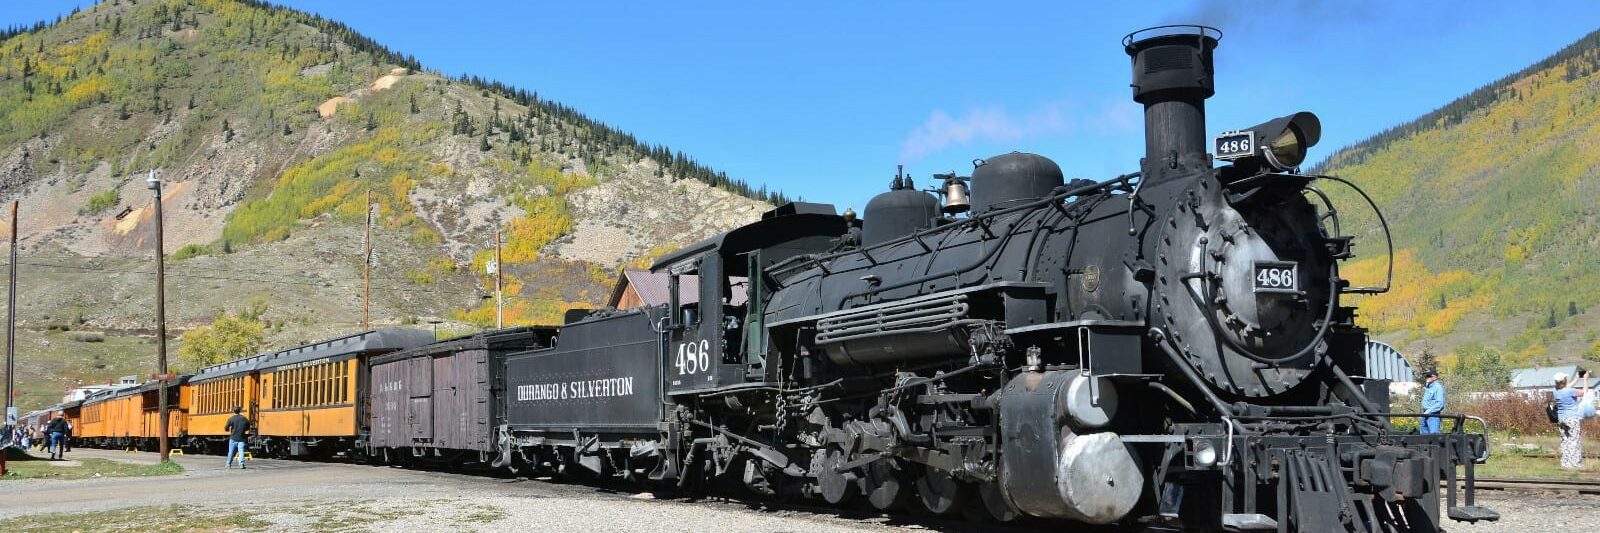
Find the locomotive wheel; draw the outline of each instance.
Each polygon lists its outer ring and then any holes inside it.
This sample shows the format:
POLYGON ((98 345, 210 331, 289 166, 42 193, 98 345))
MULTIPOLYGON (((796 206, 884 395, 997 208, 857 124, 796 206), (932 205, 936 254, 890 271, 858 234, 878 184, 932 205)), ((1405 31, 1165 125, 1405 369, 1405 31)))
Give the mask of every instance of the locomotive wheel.
POLYGON ((971 486, 956 479, 946 471, 930 467, 924 467, 916 482, 918 500, 924 508, 936 515, 947 515, 964 507, 970 496, 971 486))
POLYGON ((858 489, 856 482, 857 476, 851 472, 841 472, 836 469, 848 462, 844 452, 835 448, 828 448, 818 473, 818 485, 824 500, 831 504, 837 505, 849 500, 855 496, 858 489))
POLYGON ((1007 501, 1001 493, 997 483, 985 483, 978 486, 977 491, 984 507, 988 513, 989 518, 999 522, 1010 522, 1020 517, 1020 512, 1007 501))
POLYGON ((903 508, 911 496, 910 483, 903 469, 891 459, 883 459, 864 466, 863 488, 871 505, 876 509, 882 511, 891 511, 903 508))

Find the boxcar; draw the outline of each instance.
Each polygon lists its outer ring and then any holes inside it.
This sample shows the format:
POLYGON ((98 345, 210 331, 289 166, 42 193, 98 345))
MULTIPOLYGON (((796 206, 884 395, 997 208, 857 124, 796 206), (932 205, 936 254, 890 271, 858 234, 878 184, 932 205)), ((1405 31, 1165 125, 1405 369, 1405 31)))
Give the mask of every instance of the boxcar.
POLYGON ((505 360, 510 353, 552 346, 558 329, 553 327, 522 327, 485 332, 454 340, 431 344, 374 358, 369 361, 371 405, 366 442, 369 454, 380 461, 492 462, 497 459, 498 443, 497 433, 505 418, 503 379, 505 360))
POLYGON ((371 357, 434 342, 432 333, 418 329, 388 328, 369 331, 319 342, 278 352, 259 364, 256 371, 259 375, 258 395, 259 409, 256 422, 259 448, 267 455, 328 457, 336 453, 353 450, 366 414, 365 398, 367 394, 366 360, 371 357))
POLYGON ((600 312, 562 327, 557 347, 511 355, 506 361, 507 447, 519 452, 517 459, 536 466, 565 472, 578 465, 597 473, 621 467, 628 459, 601 450, 626 450, 628 441, 655 441, 663 412, 661 360, 663 338, 651 327, 665 315, 662 307, 600 312))
POLYGON ((255 372, 257 367, 274 354, 270 352, 206 367, 190 377, 184 388, 188 397, 189 409, 187 433, 183 440, 183 447, 194 451, 223 454, 230 432, 225 429, 226 421, 232 416, 234 407, 242 408, 242 414, 254 422, 257 418, 258 400, 258 377, 255 372))

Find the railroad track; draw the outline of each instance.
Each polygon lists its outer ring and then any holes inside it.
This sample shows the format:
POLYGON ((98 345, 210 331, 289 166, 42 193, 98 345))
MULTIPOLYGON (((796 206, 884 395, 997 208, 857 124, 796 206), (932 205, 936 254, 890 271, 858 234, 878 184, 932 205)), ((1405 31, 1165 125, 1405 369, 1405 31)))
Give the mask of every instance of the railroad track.
POLYGON ((1569 492, 1571 493, 1600 495, 1600 480, 1560 480, 1538 479, 1484 478, 1478 478, 1475 483, 1476 488, 1484 490, 1537 491, 1569 492))

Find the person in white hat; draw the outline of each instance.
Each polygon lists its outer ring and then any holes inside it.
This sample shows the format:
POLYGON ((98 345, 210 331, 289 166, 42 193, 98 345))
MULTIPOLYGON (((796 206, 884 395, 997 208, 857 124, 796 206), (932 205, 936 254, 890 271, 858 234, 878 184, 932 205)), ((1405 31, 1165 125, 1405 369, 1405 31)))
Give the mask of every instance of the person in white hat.
POLYGON ((1564 373, 1558 373, 1553 377, 1556 390, 1552 396, 1557 410, 1558 427, 1561 437, 1560 446, 1561 468, 1575 470, 1580 468, 1582 459, 1581 416, 1581 404, 1588 387, 1588 371, 1578 371, 1582 382, 1580 387, 1569 387, 1569 376, 1564 373))

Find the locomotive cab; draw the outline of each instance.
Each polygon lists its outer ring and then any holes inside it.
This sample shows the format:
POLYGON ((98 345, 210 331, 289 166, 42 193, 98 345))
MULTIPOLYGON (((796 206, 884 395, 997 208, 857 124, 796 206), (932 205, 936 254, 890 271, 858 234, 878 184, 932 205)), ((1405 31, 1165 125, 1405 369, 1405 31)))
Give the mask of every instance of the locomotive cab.
POLYGON ((668 273, 669 310, 666 327, 669 339, 665 352, 666 382, 670 394, 713 389, 760 378, 765 346, 761 317, 771 291, 766 272, 775 265, 800 256, 825 252, 849 229, 845 217, 839 216, 832 205, 794 202, 764 213, 759 221, 725 232, 662 257, 650 270, 668 273))

